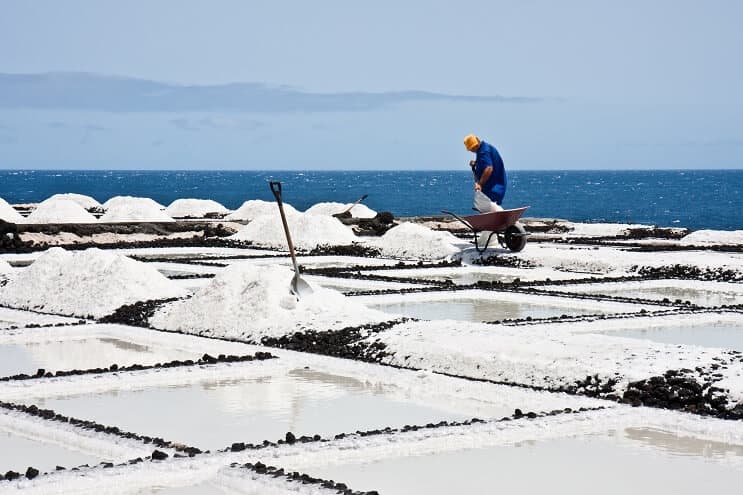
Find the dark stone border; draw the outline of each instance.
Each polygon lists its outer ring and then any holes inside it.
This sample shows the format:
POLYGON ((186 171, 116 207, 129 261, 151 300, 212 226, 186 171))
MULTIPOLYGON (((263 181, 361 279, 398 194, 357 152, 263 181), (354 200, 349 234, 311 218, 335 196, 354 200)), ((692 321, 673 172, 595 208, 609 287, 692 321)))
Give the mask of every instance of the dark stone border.
POLYGON ((205 353, 199 360, 175 360, 167 362, 150 365, 145 365, 135 364, 127 366, 121 366, 114 364, 105 368, 95 368, 80 370, 65 370, 54 372, 38 369, 34 375, 22 374, 4 377, 0 377, 0 382, 20 381, 47 378, 75 376, 94 374, 123 372, 140 371, 155 369, 165 369, 181 367, 187 367, 223 363, 233 363, 259 361, 277 358, 267 352, 257 352, 253 355, 245 355, 241 356, 220 354, 219 356, 215 357, 205 353))

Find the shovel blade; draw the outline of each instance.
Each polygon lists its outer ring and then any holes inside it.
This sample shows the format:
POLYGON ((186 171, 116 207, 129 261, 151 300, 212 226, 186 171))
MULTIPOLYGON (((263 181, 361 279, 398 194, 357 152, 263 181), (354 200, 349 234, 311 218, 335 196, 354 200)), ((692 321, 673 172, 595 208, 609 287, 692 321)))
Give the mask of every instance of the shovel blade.
POLYGON ((296 273, 295 274, 292 279, 291 284, 291 292, 299 298, 313 293, 313 290, 309 284, 296 273))

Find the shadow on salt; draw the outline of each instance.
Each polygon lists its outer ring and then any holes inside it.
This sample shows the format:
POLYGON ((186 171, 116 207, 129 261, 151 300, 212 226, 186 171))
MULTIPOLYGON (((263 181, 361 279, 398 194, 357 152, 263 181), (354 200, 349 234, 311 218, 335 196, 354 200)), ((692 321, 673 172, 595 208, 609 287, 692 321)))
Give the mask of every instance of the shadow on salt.
POLYGON ((461 493, 474 494, 513 493, 591 494, 662 493, 687 494, 726 492, 738 484, 743 474, 743 447, 688 438, 657 430, 630 428, 612 434, 529 442, 513 445, 413 456, 388 457, 371 462, 320 466, 304 469, 313 476, 342 481, 357 490, 376 490, 387 495, 407 495, 412 493, 441 494, 461 493))

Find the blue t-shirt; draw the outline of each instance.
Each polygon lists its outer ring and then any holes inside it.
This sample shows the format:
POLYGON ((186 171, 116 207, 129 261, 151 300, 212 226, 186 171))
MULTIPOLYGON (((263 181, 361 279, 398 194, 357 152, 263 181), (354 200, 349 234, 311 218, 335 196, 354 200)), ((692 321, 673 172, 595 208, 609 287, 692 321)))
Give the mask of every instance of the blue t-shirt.
POLYGON ((486 169, 491 166, 493 167, 490 177, 482 187, 482 192, 493 201, 500 205, 506 192, 507 180, 504 164, 500 155, 495 147, 481 140, 479 148, 476 153, 475 170, 475 175, 478 181, 486 169))

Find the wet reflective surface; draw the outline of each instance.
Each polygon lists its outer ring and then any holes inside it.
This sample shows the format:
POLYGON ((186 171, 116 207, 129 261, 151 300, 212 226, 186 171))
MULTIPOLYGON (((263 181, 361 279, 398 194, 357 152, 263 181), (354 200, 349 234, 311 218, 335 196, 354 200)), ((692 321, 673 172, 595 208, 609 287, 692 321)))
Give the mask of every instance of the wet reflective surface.
POLYGON ((613 336, 644 339, 656 342, 670 344, 691 345, 720 348, 743 351, 743 326, 737 326, 729 325, 704 325, 662 328, 634 329, 606 333, 606 335, 613 336))
POLYGON ((158 346, 143 345, 114 338, 101 337, 96 338, 60 341, 49 341, 21 344, 0 345, 0 376, 9 376, 22 373, 32 374, 41 368, 52 371, 106 367, 115 364, 122 366, 136 364, 148 365, 178 359, 192 359, 200 357, 202 353, 158 346))
POLYGON ((721 283, 719 291, 707 288, 691 288, 674 286, 674 281, 670 280, 667 286, 659 286, 655 283, 651 284, 634 283, 624 284, 619 283, 614 287, 591 287, 567 286, 561 289, 567 292, 575 292, 618 296, 643 299, 660 300, 667 299, 672 302, 678 301, 683 302, 688 301, 693 304, 701 306, 714 306, 743 304, 743 295, 738 291, 733 291, 721 283))
POLYGON ((105 460, 65 447, 53 443, 34 440, 0 429, 0 472, 5 473, 9 470, 24 473, 30 465, 43 472, 53 471, 58 464, 66 468, 75 467, 86 463, 93 465, 105 460))
MULTIPOLYGON (((393 385, 384 388, 369 385, 353 378, 298 369, 281 375, 234 381, 211 381, 193 385, 174 387, 155 387, 137 391, 126 391, 48 399, 37 399, 32 402, 64 414, 95 421, 148 435, 161 437, 205 449, 225 448, 235 442, 257 443, 283 438, 289 430, 298 436, 319 434, 324 436, 360 430, 472 418, 438 408, 415 404, 395 395, 393 385)), ((494 415, 510 414, 514 408, 502 406, 502 411, 494 410, 494 415)))
POLYGON ((564 315, 596 314, 601 312, 594 309, 590 310, 525 303, 519 303, 479 299, 460 299, 447 301, 418 301, 406 303, 398 303, 371 305, 367 306, 395 315, 401 315, 426 320, 439 320, 446 319, 478 322, 508 319, 519 319, 528 317, 537 318, 543 318, 564 315))
POLYGON ((670 494, 735 493, 743 477, 743 453, 739 447, 676 437, 671 433, 634 429, 612 436, 602 436, 523 443, 516 446, 506 446, 421 456, 397 457, 370 463, 320 467, 306 470, 313 475, 340 481, 357 490, 377 490, 384 495, 434 494, 490 494, 497 493, 520 494, 612 494, 643 493, 670 494))

